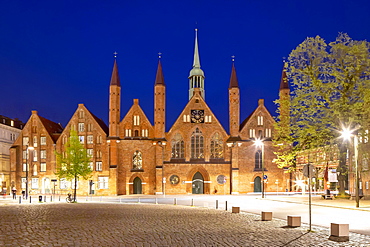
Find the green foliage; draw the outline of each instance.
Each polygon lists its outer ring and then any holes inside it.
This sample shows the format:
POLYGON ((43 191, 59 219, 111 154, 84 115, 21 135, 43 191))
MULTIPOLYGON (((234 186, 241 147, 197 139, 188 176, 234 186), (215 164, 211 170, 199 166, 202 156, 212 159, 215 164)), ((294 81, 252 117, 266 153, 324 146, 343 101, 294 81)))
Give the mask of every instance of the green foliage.
POLYGON ((84 147, 80 142, 76 131, 72 130, 70 132, 70 136, 64 147, 64 153, 63 151, 60 153, 56 152, 57 162, 57 168, 55 174, 60 178, 64 178, 71 181, 73 178, 75 183, 74 190, 74 198, 76 198, 76 192, 77 182, 80 176, 81 177, 86 180, 91 176, 92 171, 90 167, 91 157, 87 154, 87 150, 84 147))
POLYGON ((343 142, 339 137, 341 129, 345 126, 353 129, 356 127, 360 133, 369 128, 370 104, 370 42, 353 40, 346 34, 340 33, 334 42, 328 44, 319 36, 308 38, 289 54, 287 73, 291 88, 290 98, 275 101, 279 105, 278 113, 281 113, 284 107, 289 107, 289 116, 284 119, 281 115, 276 127, 277 135, 274 141, 279 148, 277 162, 280 167, 294 165, 294 157, 303 150, 320 148, 343 142))

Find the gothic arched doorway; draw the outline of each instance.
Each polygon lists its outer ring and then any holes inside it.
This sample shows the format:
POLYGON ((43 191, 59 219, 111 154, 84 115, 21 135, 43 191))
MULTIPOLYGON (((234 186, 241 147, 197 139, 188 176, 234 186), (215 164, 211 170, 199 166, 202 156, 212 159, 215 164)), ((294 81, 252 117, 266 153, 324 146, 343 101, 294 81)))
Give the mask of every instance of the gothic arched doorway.
POLYGON ((142 194, 142 180, 138 177, 136 177, 133 181, 133 194, 142 194))
POLYGON ((254 192, 262 192, 261 183, 261 177, 257 176, 254 180, 254 192))
POLYGON ((194 174, 192 181, 192 194, 203 194, 204 192, 204 179, 201 173, 199 172, 198 172, 194 174))

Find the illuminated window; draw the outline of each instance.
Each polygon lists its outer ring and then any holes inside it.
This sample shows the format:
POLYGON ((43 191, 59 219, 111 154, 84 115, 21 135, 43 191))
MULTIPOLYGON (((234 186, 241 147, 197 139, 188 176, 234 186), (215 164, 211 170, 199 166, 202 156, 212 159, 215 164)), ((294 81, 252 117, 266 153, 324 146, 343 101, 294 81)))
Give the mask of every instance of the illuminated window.
POLYGON ((103 162, 100 161, 96 162, 96 171, 102 171, 102 163, 103 162))
POLYGON ((191 158, 196 159, 203 159, 204 157, 204 139, 202 133, 199 129, 200 128, 196 128, 196 130, 192 133, 191 140, 191 158))
POLYGON ((29 144, 29 138, 27 137, 23 137, 23 145, 28 146, 29 144))
POLYGON ((255 170, 262 170, 262 152, 263 151, 259 150, 255 153, 255 170))
POLYGON ((184 142, 182 137, 181 134, 177 133, 174 137, 172 141, 172 150, 171 157, 174 158, 184 158, 184 142))
POLYGON ((46 150, 41 150, 40 153, 40 158, 42 159, 46 159, 46 150))
POLYGON ((88 135, 87 138, 87 144, 93 144, 93 135, 88 135))
POLYGON ((45 136, 41 136, 40 139, 40 145, 46 145, 46 137, 45 136))
POLYGON ((98 189, 108 189, 108 184, 109 178, 107 177, 98 177, 98 189))
POLYGON ((138 170, 142 169, 142 153, 138 150, 134 152, 133 159, 133 168, 134 170, 138 170))
POLYGON ((46 172, 46 163, 41 163, 40 166, 40 172, 46 172))
POLYGON ((80 132, 84 132, 85 131, 85 127, 84 123, 78 123, 78 131, 80 132))
POLYGON ((39 180, 38 178, 32 178, 31 181, 31 188, 34 189, 38 189, 39 187, 39 182, 38 184, 39 180))
POLYGON ((211 157, 209 158, 216 159, 222 159, 223 157, 223 142, 221 137, 218 132, 212 137, 211 144, 211 157))

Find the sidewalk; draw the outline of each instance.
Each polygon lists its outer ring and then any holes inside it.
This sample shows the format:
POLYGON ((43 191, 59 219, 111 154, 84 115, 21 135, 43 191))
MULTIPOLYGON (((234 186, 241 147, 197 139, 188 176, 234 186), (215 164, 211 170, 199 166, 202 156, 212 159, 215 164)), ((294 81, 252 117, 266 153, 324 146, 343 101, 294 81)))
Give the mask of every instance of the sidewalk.
MULTIPOLYGON (((364 211, 370 211, 370 200, 366 200, 362 199, 359 202, 359 206, 360 207, 356 208, 356 202, 355 200, 347 199, 340 199, 336 198, 332 200, 326 200, 324 199, 320 196, 313 196, 312 195, 311 200, 312 205, 319 206, 331 207, 340 208, 350 209, 364 211)), ((266 197, 265 199, 275 201, 279 201, 304 204, 309 204, 309 199, 308 195, 303 195, 301 196, 269 196, 271 197, 267 196, 266 197)))

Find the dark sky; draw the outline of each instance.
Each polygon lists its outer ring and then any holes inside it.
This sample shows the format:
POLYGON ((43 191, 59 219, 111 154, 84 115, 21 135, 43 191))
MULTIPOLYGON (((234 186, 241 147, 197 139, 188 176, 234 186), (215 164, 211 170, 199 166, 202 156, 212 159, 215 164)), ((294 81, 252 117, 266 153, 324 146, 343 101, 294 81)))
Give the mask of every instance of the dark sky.
POLYGON ((231 70, 231 56, 236 55, 235 61, 241 94, 241 122, 256 108, 259 97, 265 99, 265 104, 274 116, 276 108, 273 102, 278 96, 283 57, 288 57, 289 53, 307 37, 319 35, 329 42, 334 40, 339 32, 346 32, 355 40, 370 39, 370 1, 314 0, 279 1, 275 0, 193 0, 179 1, 139 0, 99 1, 1 0, 0 5, 0 114, 27 122, 32 110, 37 110, 40 115, 65 126, 80 103, 84 103, 89 110, 107 123, 109 85, 113 63, 113 51, 119 52, 117 59, 122 88, 122 118, 131 106, 134 98, 139 98, 139 103, 149 119, 153 122, 153 89, 158 59, 158 52, 162 52, 162 62, 167 90, 167 129, 172 125, 188 101, 188 75, 192 66, 194 42, 194 29, 198 28, 199 48, 201 65, 206 77, 205 81, 206 101, 228 132, 228 87, 231 70))

